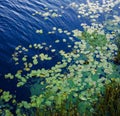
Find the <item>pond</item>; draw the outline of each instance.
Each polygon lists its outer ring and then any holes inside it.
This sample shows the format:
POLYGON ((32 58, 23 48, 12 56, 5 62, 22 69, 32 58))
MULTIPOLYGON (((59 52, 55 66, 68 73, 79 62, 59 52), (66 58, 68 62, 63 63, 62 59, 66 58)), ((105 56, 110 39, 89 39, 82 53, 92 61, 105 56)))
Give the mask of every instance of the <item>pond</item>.
MULTIPOLYGON (((106 116, 119 115, 118 104, 115 108, 113 103, 118 103, 117 100, 120 101, 120 98, 114 100, 111 104, 111 109, 112 113, 106 109, 97 107, 101 105, 101 99, 106 97, 107 90, 114 91, 114 86, 116 89, 116 83, 118 90, 113 94, 120 94, 119 90, 120 86, 120 11, 120 1, 118 0, 63 0, 62 1, 58 0, 26 0, 22 1, 18 0, 5 0, 0 2, 0 115, 5 116, 70 116, 95 116, 102 115, 97 111, 99 111, 106 116)), ((108 99, 111 99, 115 96, 112 96, 108 99)))

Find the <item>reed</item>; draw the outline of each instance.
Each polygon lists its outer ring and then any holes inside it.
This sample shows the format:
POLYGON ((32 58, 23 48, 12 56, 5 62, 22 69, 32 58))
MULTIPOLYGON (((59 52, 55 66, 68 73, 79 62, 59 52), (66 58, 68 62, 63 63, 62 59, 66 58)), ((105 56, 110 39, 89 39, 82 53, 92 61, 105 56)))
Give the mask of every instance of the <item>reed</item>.
POLYGON ((98 96, 98 101, 94 104, 94 108, 95 112, 93 115, 94 116, 120 116, 120 82, 118 81, 119 82, 112 80, 110 84, 105 85, 105 90, 103 94, 98 96))

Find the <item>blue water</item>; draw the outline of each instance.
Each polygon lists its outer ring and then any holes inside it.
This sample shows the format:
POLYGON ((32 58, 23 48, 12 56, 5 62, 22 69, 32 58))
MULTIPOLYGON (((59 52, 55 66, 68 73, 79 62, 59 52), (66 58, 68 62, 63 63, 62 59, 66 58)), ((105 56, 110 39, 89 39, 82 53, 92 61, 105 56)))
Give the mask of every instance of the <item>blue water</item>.
MULTIPOLYGON (((68 37, 64 34, 55 33, 54 35, 49 35, 48 32, 49 31, 55 26, 55 27, 70 31, 76 29, 82 29, 80 25, 81 22, 89 24, 89 19, 82 19, 78 20, 77 16, 77 12, 74 11, 76 10, 67 5, 72 2, 81 3, 79 2, 84 2, 84 0, 0 0, 0 88, 3 88, 4 90, 8 90, 17 95, 18 100, 26 100, 30 94, 28 89, 24 87, 16 88, 16 81, 6 80, 3 79, 4 75, 5 74, 9 72, 13 73, 17 70, 12 59, 12 54, 14 53, 15 49, 18 45, 21 45, 27 48, 29 44, 39 43, 46 42, 48 46, 49 45, 52 44, 56 50, 60 50, 64 48, 66 51, 69 50, 64 44, 64 43, 57 45, 52 42, 57 38, 66 38, 68 43, 72 42, 67 38, 68 37), (53 18, 49 17, 48 20, 44 20, 44 18, 36 14, 35 16, 31 15, 37 11, 45 11, 46 7, 50 9, 58 9, 58 13, 63 15, 60 17, 53 18), (44 33, 41 35, 36 33, 37 28, 38 29, 43 29, 44 33), (65 10, 61 10, 60 6, 64 6, 65 10), (25 96, 24 91, 26 91, 26 95, 25 96)), ((54 59, 53 58, 54 62, 52 62, 49 64, 43 64, 45 68, 51 66, 51 64, 51 63, 54 64, 60 58, 56 55, 54 59)), ((104 20, 104 16, 97 20, 99 21, 104 20)), ((35 52, 36 51, 31 51, 30 55, 31 54, 35 52)))
MULTIPOLYGON (((15 48, 19 45, 21 45, 27 48, 29 44, 46 42, 49 46, 49 44, 54 44, 54 40, 59 37, 60 38, 66 37, 66 35, 60 35, 56 33, 57 34, 51 35, 47 34, 49 30, 51 30, 55 25, 57 28, 61 28, 65 30, 70 30, 68 31, 78 28, 79 30, 80 26, 80 22, 82 22, 78 20, 76 12, 71 8, 67 5, 72 1, 66 0, 61 1, 51 0, 36 0, 38 1, 31 0, 27 0, 23 1, 19 0, 0 0, 0 88, 3 88, 4 90, 8 90, 17 95, 17 99, 19 100, 23 99, 26 100, 30 94, 27 88, 22 87, 18 88, 16 88, 16 81, 7 80, 3 80, 4 74, 9 72, 13 73, 17 70, 12 59, 12 55, 14 52, 15 48), (59 6, 63 6, 67 8, 64 12, 62 17, 54 18, 49 17, 48 20, 44 20, 44 18, 39 15, 32 16, 32 14, 36 12, 37 11, 45 11, 45 7, 47 7, 50 9, 58 9, 58 12, 61 13, 63 12, 59 7, 59 6), (44 33, 44 34, 41 35, 36 33, 37 28, 38 29, 43 29, 44 33), (23 89, 27 92, 25 96, 24 93, 23 89), (24 99, 23 97, 24 94, 24 99)), ((65 44, 60 44, 62 45, 54 45, 54 48, 58 50, 63 49, 64 45, 65 44)), ((58 56, 54 57, 54 62, 58 60, 58 56)), ((46 66, 46 63, 42 65, 46 66)), ((31 53, 34 52, 35 51, 31 51, 31 53)))
POLYGON ((59 8, 60 5, 64 5, 66 8, 69 1, 65 1, 55 2, 50 0, 42 2, 44 1, 39 0, 35 2, 36 1, 25 0, 27 1, 14 0, 16 1, 8 0, 3 0, 5 1, 0 1, 0 67, 0 72, 4 72, 6 70, 12 72, 11 55, 14 51, 14 49, 17 45, 28 46, 28 44, 39 42, 52 42, 54 38, 55 38, 60 35, 52 36, 52 37, 47 34, 48 31, 52 29, 53 25, 54 26, 65 29, 70 30, 77 28, 79 28, 80 22, 79 22, 73 9, 69 8, 66 9, 62 18, 58 18, 52 19, 49 17, 49 19, 45 21, 42 17, 38 15, 34 16, 31 15, 36 11, 40 11, 44 10, 45 6, 46 6, 53 9, 57 8, 59 11, 59 12, 63 12, 59 8), (38 34, 36 34, 36 30, 41 28, 43 29, 45 33, 41 36, 38 34), (71 14, 72 12, 72 16, 71 14))

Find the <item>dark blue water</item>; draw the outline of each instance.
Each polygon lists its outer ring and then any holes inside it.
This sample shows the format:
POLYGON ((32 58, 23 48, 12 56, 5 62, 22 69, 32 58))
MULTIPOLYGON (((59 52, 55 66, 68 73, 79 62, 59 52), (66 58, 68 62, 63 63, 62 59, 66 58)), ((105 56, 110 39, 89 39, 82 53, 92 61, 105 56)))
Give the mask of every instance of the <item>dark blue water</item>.
MULTIPOLYGON (((64 34, 55 33, 54 35, 49 35, 48 32, 54 27, 61 28, 65 30, 71 31, 75 29, 82 29, 80 25, 80 22, 90 24, 89 19, 85 18, 78 20, 77 16, 77 12, 72 8, 69 5, 69 3, 74 2, 78 3, 82 2, 86 2, 83 0, 0 0, 0 88, 2 88, 5 90, 9 90, 13 93, 17 94, 17 96, 19 100, 23 99, 27 100, 30 93, 27 89, 28 88, 16 88, 16 81, 7 80, 3 80, 4 74, 9 72, 13 73, 17 70, 12 59, 12 54, 14 53, 15 49, 18 45, 21 45, 27 48, 29 44, 39 43, 46 42, 48 46, 49 45, 53 45, 55 49, 59 51, 60 50, 64 48, 66 51, 69 50, 65 45, 64 43, 58 44, 60 45, 54 43, 55 38, 66 38, 68 43, 72 44, 68 37, 64 34), (44 21, 44 17, 41 16, 36 14, 35 16, 31 15, 33 14, 37 11, 42 12, 46 11, 45 8, 52 9, 57 9, 58 14, 62 14, 62 17, 58 17, 54 18, 48 17, 48 19, 44 21), (38 29, 43 29, 44 34, 40 34, 36 33, 37 28, 38 29), (27 92, 25 96, 24 93, 23 89, 27 92), (64 9, 61 9, 60 6, 64 6, 64 9), (24 99, 23 97, 24 94, 24 99)), ((51 63, 46 65, 47 64, 41 64, 45 67, 50 67, 52 62, 52 65, 53 64, 59 60, 59 56, 58 58, 57 54, 51 63)), ((103 17, 101 16, 98 21, 104 20, 104 15, 103 17)), ((34 52, 37 53, 37 52, 33 50, 30 54, 34 54, 34 52)))
POLYGON ((4 72, 6 69, 12 71, 10 70, 11 60, 11 55, 14 51, 14 49, 17 45, 28 46, 28 44, 36 43, 40 42, 52 42, 54 38, 57 38, 55 36, 50 37, 47 33, 54 26, 68 30, 71 30, 79 27, 80 22, 78 20, 76 16, 76 14, 74 10, 68 7, 64 13, 63 17, 61 18, 57 18, 51 19, 49 16, 49 19, 45 21, 43 17, 39 16, 40 15, 32 16, 32 14, 36 11, 44 11, 44 10, 46 6, 50 9, 56 9, 56 7, 59 11, 57 12, 62 12, 60 8, 59 10, 59 6, 63 5, 63 6, 67 7, 67 5, 69 2, 70 1, 56 2, 49 0, 44 2, 40 0, 35 1, 25 0, 27 1, 14 0, 16 1, 8 0, 3 0, 5 1, 0 1, 0 63, 1 67, 0 68, 0 72, 4 72), (41 36, 40 34, 36 34, 36 30, 41 28, 44 30, 44 34, 41 36), (71 14, 72 12, 72 16, 71 14))

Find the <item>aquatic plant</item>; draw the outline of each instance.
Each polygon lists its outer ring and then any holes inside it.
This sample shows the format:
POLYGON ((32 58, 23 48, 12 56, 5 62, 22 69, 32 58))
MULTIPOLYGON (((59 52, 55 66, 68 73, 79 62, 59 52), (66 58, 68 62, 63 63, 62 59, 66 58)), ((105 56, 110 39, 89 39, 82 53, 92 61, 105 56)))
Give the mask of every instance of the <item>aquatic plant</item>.
POLYGON ((73 30, 74 34, 74 36, 78 37, 79 38, 84 40, 93 47, 95 48, 96 47, 101 47, 105 46, 107 42, 106 36, 103 32, 102 34, 98 32, 100 31, 96 30, 90 29, 88 31, 88 29, 82 32, 78 31, 77 33, 82 33, 78 35, 75 34, 76 30, 73 30))
POLYGON ((19 102, 21 103, 17 103, 17 108, 16 113, 21 116, 22 114, 26 114, 26 112, 30 112, 32 111, 37 115, 47 115, 49 114, 56 115, 60 114, 64 116, 67 115, 80 115, 89 114, 93 112, 93 109, 91 109, 91 103, 96 101, 97 99, 97 95, 100 94, 103 89, 105 84, 109 79, 113 72, 113 64, 110 62, 108 62, 114 54, 114 52, 117 48, 117 46, 109 41, 111 40, 109 38, 108 40, 105 35, 99 35, 101 34, 94 35, 96 33, 89 34, 89 32, 84 33, 83 31, 85 38, 82 39, 75 42, 73 46, 73 49, 69 52, 62 50, 59 51, 58 55, 61 56, 61 61, 58 62, 50 68, 48 69, 43 68, 39 68, 33 69, 33 67, 37 66, 41 61, 44 62, 44 60, 50 62, 53 58, 47 54, 41 53, 31 56, 30 60, 28 60, 29 56, 28 57, 29 50, 33 49, 38 50, 43 49, 47 46, 43 46, 40 44, 29 45, 29 49, 21 46, 16 47, 16 51, 13 55, 13 58, 17 66, 18 65, 20 60, 23 64, 23 68, 17 71, 16 72, 14 76, 10 73, 6 74, 5 77, 7 79, 12 79, 16 78, 18 80, 17 87, 23 86, 26 85, 28 86, 31 92, 30 102, 24 101, 19 102), (103 42, 103 45, 99 46, 99 44, 93 44, 90 42, 86 40, 86 38, 90 39, 92 35, 96 36, 96 42, 99 41, 99 37, 104 36, 104 39, 107 39, 105 44, 103 42), (36 84, 35 85, 36 88, 42 88, 35 91, 34 90, 28 83, 30 80, 34 80, 36 79, 38 80, 36 84), (19 56, 17 55, 21 49, 23 50, 20 52, 19 56), (109 54, 105 54, 110 50, 111 51, 109 54), (24 55, 22 54, 21 54, 23 51, 24 55), (103 74, 102 76, 100 75, 103 74))
POLYGON ((4 116, 14 116, 12 112, 13 107, 15 106, 17 102, 16 101, 15 96, 10 93, 9 91, 5 91, 1 89, 0 90, 1 90, 0 93, 0 115, 2 116, 6 115, 4 116), (13 105, 10 105, 11 104, 13 105))
POLYGON ((109 14, 108 13, 105 17, 104 25, 105 29, 113 32, 114 33, 116 33, 116 35, 119 34, 120 30, 120 17, 119 17, 117 12, 116 11, 112 17, 112 20, 110 17, 112 16, 109 14))
POLYGON ((97 116, 119 116, 120 114, 120 80, 119 78, 117 79, 112 78, 110 83, 105 85, 105 89, 103 93, 98 96, 98 101, 94 103, 94 114, 92 115, 97 116))
MULTIPOLYGON (((57 33, 66 35, 68 39, 64 38, 60 39, 59 38, 55 39, 53 43, 58 46, 62 41, 69 49, 68 51, 64 49, 59 50, 52 45, 48 45, 47 43, 35 43, 25 47, 19 44, 15 49, 15 51, 12 56, 13 60, 15 63, 16 70, 14 74, 7 72, 9 73, 5 75, 5 79, 17 80, 17 87, 21 87, 24 86, 28 88, 31 93, 30 101, 22 101, 15 103, 16 105, 15 114, 18 116, 27 116, 25 115, 34 116, 89 116, 96 115, 99 109, 104 102, 108 105, 110 104, 109 108, 114 111, 116 109, 112 106, 115 101, 115 95, 118 95, 118 89, 116 85, 117 81, 110 83, 111 78, 113 78, 115 71, 120 79, 119 71, 116 71, 115 65, 112 61, 118 48, 113 41, 110 41, 115 37, 113 33, 105 32, 104 29, 105 24, 102 24, 102 22, 94 23, 99 17, 101 15, 96 13, 109 13, 110 9, 111 11, 110 4, 112 8, 117 4, 118 0, 115 1, 115 4, 112 4, 113 0, 110 0, 108 6, 107 2, 103 1, 103 5, 101 5, 97 2, 93 2, 87 1, 88 3, 87 5, 83 4, 78 5, 75 3, 68 4, 73 8, 77 9, 78 14, 78 18, 82 17, 86 18, 90 18, 91 25, 84 24, 86 23, 81 23, 83 30, 76 29, 70 31, 60 28, 53 26, 52 30, 47 33, 52 34, 57 33), (52 66, 46 68, 45 66, 52 63, 52 66), (57 58, 57 62, 53 63, 55 57, 57 58), (33 54, 29 53, 34 50, 33 54), (94 102, 94 108, 92 106, 94 102)), ((45 20, 49 17, 62 17, 59 15, 57 10, 49 10, 50 11, 37 12, 33 13, 33 16, 38 14, 38 15, 42 16, 45 20)), ((3 103, 7 102, 11 99, 11 95, 9 95, 9 92, 2 92, 1 98, 3 99, 3 103)), ((100 111, 102 110, 101 115, 105 114, 108 109, 104 109, 108 106, 104 105, 100 111)), ((35 32, 41 35, 45 33, 43 29, 39 29, 35 32)), ((11 111, 8 107, 6 112, 11 111)), ((107 112, 111 115, 113 113, 107 112)), ((64 9, 64 7, 61 8, 64 9)))

